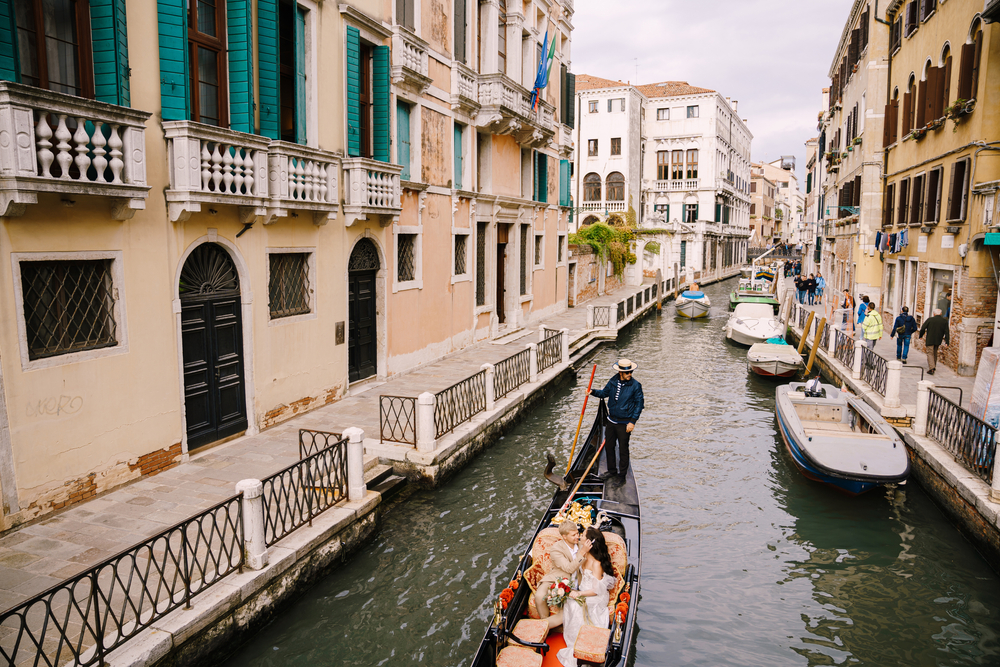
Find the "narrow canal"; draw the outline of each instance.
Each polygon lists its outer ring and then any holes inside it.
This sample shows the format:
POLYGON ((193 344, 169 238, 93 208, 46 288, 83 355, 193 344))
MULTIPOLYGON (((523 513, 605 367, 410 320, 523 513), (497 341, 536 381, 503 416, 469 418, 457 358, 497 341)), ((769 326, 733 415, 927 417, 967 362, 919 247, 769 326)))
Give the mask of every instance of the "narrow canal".
MULTIPOLYGON (((637 361, 647 404, 632 441, 633 462, 644 506, 643 580, 635 665, 1000 665, 1000 580, 915 483, 901 490, 851 499, 807 481, 794 470, 775 430, 774 384, 747 373, 744 350, 727 345, 723 338, 729 282, 705 289, 714 304, 709 321, 680 321, 670 304, 597 355, 598 377, 606 381, 617 355, 637 361)), ((386 517, 382 533, 344 566, 325 579, 231 658, 229 666, 465 664, 471 659, 486 628, 489 605, 506 583, 527 535, 554 488, 541 475, 548 449, 565 461, 579 412, 589 367, 575 387, 567 387, 440 489, 415 494, 386 517)))

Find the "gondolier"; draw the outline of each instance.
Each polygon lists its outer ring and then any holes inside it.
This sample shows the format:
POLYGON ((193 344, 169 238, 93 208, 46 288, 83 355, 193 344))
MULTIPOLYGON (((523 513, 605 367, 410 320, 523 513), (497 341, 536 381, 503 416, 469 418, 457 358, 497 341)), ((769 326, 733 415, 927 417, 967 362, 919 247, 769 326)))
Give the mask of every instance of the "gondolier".
POLYGON ((629 444, 631 434, 644 406, 644 400, 641 384, 632 377, 636 364, 622 357, 613 367, 617 374, 610 379, 603 390, 591 390, 590 395, 607 400, 608 412, 605 452, 607 467, 605 477, 623 479, 630 467, 629 444), (620 450, 620 456, 616 455, 616 443, 620 450))

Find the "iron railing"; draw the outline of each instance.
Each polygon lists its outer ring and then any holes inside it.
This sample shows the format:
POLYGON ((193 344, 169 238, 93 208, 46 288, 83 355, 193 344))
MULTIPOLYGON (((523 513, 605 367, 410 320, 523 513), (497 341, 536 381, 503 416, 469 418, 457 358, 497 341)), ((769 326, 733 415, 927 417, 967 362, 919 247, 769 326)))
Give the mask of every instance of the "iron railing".
POLYGON ((651 299, 651 295, 654 296, 656 295, 652 293, 652 287, 647 287, 644 292, 643 303, 648 304, 651 299))
POLYGON ((824 328, 823 332, 820 338, 820 348, 825 351, 829 349, 832 325, 828 322, 824 328))
POLYGON ((0 659, 4 664, 61 667, 70 664, 80 667, 105 663, 106 655, 170 612, 182 606, 190 608, 190 600, 244 565, 244 540, 241 505, 242 494, 237 494, 111 557, 75 576, 54 586, 0 615, 0 659))
POLYGON ((800 306, 798 309, 798 325, 800 329, 804 331, 806 323, 808 316, 808 312, 805 308, 800 306))
POLYGON ((380 442, 395 442, 416 445, 416 399, 411 397, 387 396, 381 395, 379 404, 380 442))
POLYGON ((336 444, 343 439, 342 434, 311 430, 307 429, 299 429, 299 460, 303 459, 336 444))
POLYGON ((659 291, 659 283, 654 283, 652 286, 652 292, 651 290, 652 298, 655 299, 658 297, 659 291))
POLYGON ((866 346, 862 349, 862 360, 861 379, 868 384, 881 395, 885 396, 887 376, 887 363, 889 361, 866 346))
POLYGON ((854 339, 843 331, 837 329, 835 332, 835 358, 841 363, 849 369, 853 369, 855 353, 855 343, 854 339))
POLYGON ((626 316, 626 303, 623 299, 623 301, 617 303, 617 322, 620 323, 624 321, 626 316))
POLYGON ((935 390, 931 388, 928 409, 927 434, 945 448, 959 461, 988 484, 992 484, 993 466, 996 449, 996 441, 997 429, 974 416, 935 390))
POLYGON ((485 383, 486 372, 484 370, 449 387, 435 394, 434 418, 435 428, 435 439, 440 438, 486 408, 485 383))
POLYGON ((610 322, 612 306, 596 306, 594 309, 594 328, 610 328, 611 324, 610 322))
POLYGON ((311 523, 320 513, 347 499, 347 441, 343 439, 264 479, 262 496, 264 513, 265 545, 270 546, 300 527, 311 523))
POLYGON ((530 377, 530 351, 525 349, 497 363, 494 367, 494 397, 498 400, 504 397, 512 391, 529 381, 530 377))
POLYGON ((635 296, 629 296, 626 301, 626 316, 631 316, 634 311, 635 303, 635 296))
POLYGON ((553 366, 561 361, 562 357, 562 336, 561 332, 554 332, 537 345, 537 365, 539 373, 553 366))

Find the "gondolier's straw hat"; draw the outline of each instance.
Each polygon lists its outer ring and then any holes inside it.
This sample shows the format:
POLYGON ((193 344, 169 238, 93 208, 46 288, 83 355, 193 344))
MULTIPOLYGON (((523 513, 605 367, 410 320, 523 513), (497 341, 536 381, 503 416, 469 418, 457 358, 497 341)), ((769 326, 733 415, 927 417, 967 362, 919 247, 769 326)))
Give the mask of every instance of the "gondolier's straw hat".
POLYGON ((637 365, 629 360, 624 358, 619 359, 617 363, 613 364, 613 369, 618 372, 624 372, 628 373, 632 372, 636 369, 637 365))

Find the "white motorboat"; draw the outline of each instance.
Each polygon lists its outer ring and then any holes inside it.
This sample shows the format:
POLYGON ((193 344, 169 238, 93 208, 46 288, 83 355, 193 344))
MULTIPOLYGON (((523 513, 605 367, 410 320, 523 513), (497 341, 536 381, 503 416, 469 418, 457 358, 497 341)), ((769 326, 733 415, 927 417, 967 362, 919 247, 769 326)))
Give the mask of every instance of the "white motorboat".
POLYGON ((703 292, 699 291, 687 290, 677 297, 675 304, 677 314, 683 317, 690 318, 698 318, 707 316, 711 305, 709 298, 703 292))
POLYGON ((779 343, 768 342, 755 343, 748 351, 748 362, 751 369, 756 374, 768 377, 776 377, 785 378, 794 376, 803 366, 803 361, 801 356, 794 347, 783 342, 779 343))
POLYGON ((726 325, 726 336, 729 340, 742 345, 751 346, 773 337, 782 337, 784 333, 784 326, 775 314, 771 305, 763 303, 738 303, 731 315, 726 325))

